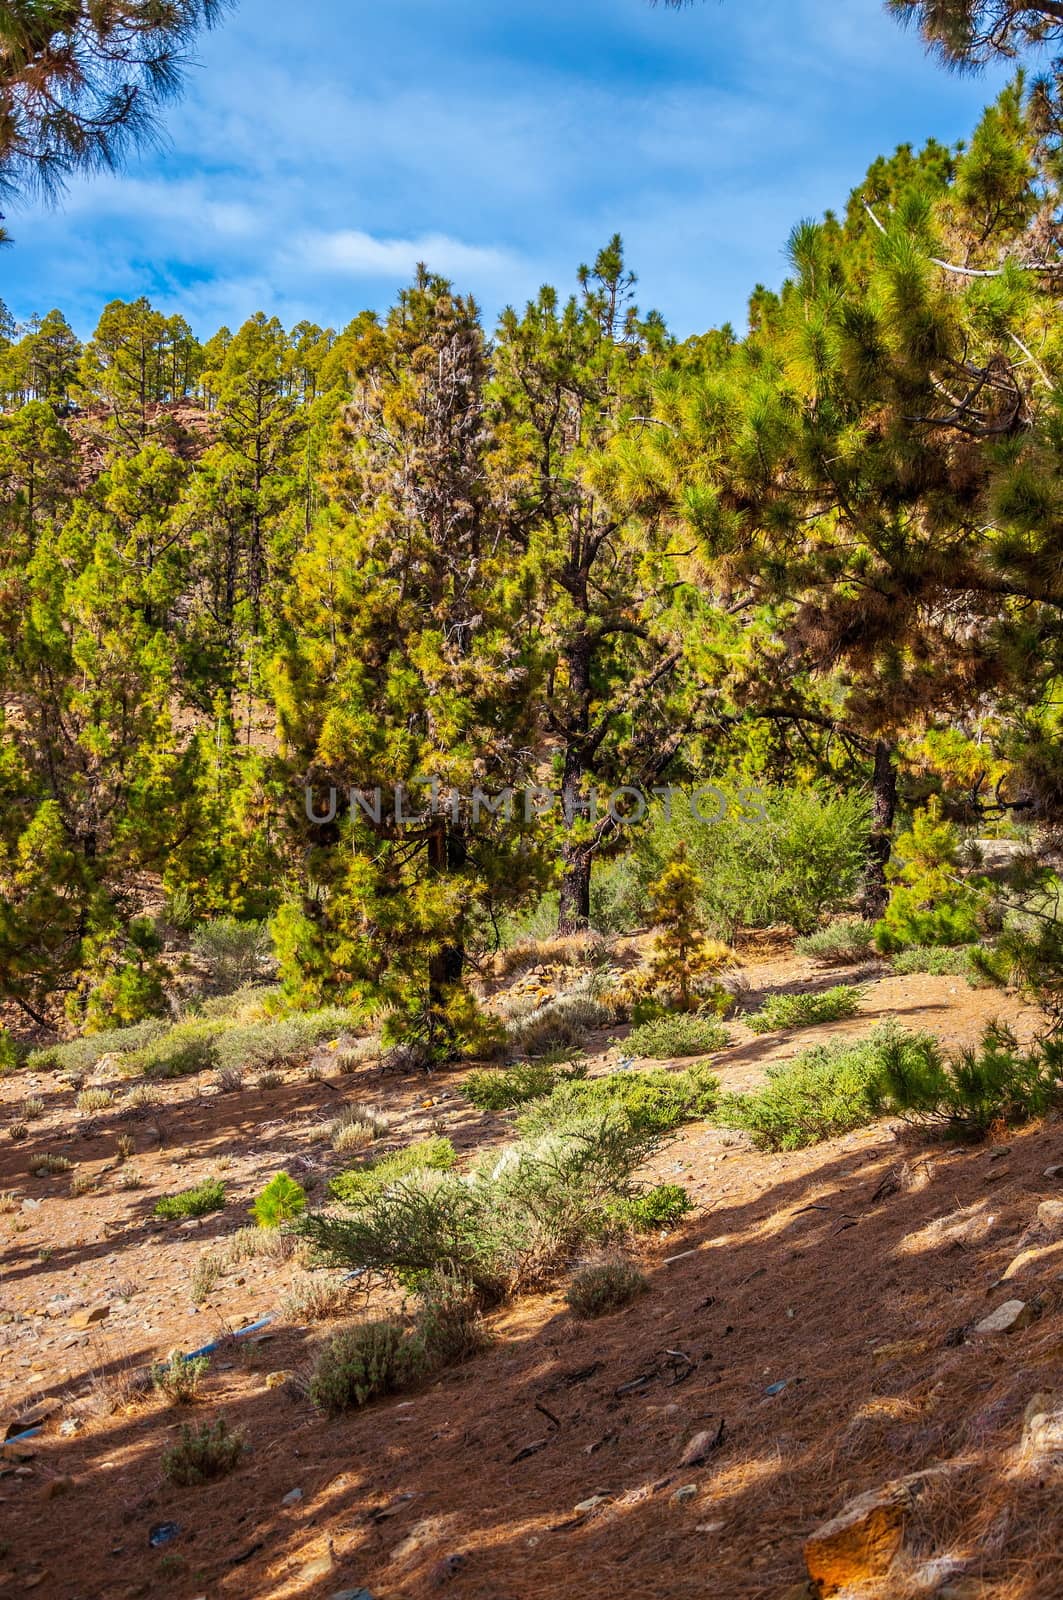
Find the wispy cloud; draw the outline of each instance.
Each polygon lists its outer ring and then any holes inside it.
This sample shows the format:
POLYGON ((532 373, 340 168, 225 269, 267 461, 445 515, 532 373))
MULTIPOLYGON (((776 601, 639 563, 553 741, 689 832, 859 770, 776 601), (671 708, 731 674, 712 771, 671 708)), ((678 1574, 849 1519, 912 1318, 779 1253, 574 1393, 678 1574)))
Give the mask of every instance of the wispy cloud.
POLYGON ((81 331, 90 330, 106 300, 145 292, 167 310, 181 309, 202 333, 258 311, 340 325, 365 305, 384 308, 421 259, 479 297, 489 316, 550 280, 567 290, 575 271, 613 231, 623 232, 646 304, 658 306, 680 334, 741 316, 753 283, 780 281, 783 243, 795 219, 842 203, 872 158, 900 141, 964 136, 995 83, 951 77, 924 60, 919 43, 883 15, 876 0, 769 0, 761 7, 709 4, 672 12, 630 0, 476 0, 454 9, 432 0, 302 0, 297 31, 283 0, 259 0, 235 11, 203 44, 203 63, 185 100, 169 113, 170 146, 146 155, 129 174, 76 185, 60 211, 27 210, 8 219, 17 245, 4 255, 0 292, 19 317, 60 303, 81 331))

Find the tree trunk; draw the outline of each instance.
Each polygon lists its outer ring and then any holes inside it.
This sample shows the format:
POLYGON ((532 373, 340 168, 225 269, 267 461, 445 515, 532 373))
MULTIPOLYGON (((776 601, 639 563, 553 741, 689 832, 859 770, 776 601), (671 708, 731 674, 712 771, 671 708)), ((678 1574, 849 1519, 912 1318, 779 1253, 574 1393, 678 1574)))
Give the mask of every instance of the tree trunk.
MULTIPOLYGON (((446 989, 462 981, 465 956, 461 926, 452 931, 450 939, 428 958, 428 992, 431 1028, 433 1033, 443 1013, 446 989)), ((431 873, 446 873, 458 870, 465 865, 467 857, 464 840, 460 831, 448 826, 446 819, 438 818, 438 825, 428 837, 428 865, 431 873)))
POLYGON ((592 854, 585 846, 565 845, 562 851, 563 866, 560 887, 558 934, 570 934, 585 931, 589 925, 592 854))
POLYGON ((862 915, 869 920, 876 920, 883 915, 889 895, 886 879, 886 868, 890 858, 897 797, 897 781, 893 745, 882 739, 875 742, 872 787, 872 824, 861 904, 862 915))

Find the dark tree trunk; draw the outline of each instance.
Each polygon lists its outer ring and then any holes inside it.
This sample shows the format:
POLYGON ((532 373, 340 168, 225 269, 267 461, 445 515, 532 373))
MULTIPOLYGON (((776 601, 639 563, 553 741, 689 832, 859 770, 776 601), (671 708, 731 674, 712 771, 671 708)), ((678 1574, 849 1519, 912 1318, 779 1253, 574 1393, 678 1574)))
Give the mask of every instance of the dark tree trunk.
MULTIPOLYGON (((443 1011, 446 989, 462 981, 465 955, 462 933, 459 925, 453 932, 449 941, 429 957, 428 972, 429 1006, 433 1032, 443 1011)), ((467 855, 464 839, 459 829, 448 826, 447 819, 439 818, 438 825, 430 835, 428 841, 428 863, 430 872, 442 874, 459 870, 465 865, 467 855)))
POLYGON ((561 935, 585 931, 589 925, 592 852, 585 847, 566 845, 561 852, 563 865, 560 887, 558 931, 561 935))
POLYGON ((893 757, 895 748, 884 739, 875 742, 872 787, 872 824, 861 904, 862 915, 869 920, 876 920, 884 914, 889 895, 886 877, 886 868, 890 858, 897 797, 897 777, 893 757))

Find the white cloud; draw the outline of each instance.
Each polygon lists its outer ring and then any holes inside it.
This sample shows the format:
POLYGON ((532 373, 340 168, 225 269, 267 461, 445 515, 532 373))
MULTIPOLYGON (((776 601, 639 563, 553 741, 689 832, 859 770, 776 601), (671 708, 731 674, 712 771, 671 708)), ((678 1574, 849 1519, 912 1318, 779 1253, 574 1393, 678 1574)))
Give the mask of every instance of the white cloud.
POLYGON ((293 254, 297 262, 314 272, 332 272, 351 277, 386 278, 410 276, 419 262, 425 262, 432 271, 459 279, 471 277, 500 277, 512 273, 516 263, 505 251, 468 244, 441 233, 427 233, 411 239, 378 237, 361 229, 306 232, 297 242, 293 254))

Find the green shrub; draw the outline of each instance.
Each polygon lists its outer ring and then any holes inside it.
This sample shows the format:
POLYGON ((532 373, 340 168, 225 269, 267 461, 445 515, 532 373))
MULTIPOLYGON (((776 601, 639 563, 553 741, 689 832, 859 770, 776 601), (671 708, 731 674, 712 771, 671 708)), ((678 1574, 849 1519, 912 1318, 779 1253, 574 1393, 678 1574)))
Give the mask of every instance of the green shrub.
POLYGON ((355 1016, 348 1008, 328 1007, 312 1012, 296 1013, 274 1020, 226 1027, 217 1037, 216 1055, 219 1066, 253 1071, 264 1070, 306 1055, 319 1043, 335 1037, 353 1025, 355 1016))
POLYGON ((707 1054, 724 1049, 732 1042, 731 1035, 717 1017, 676 1012, 657 1017, 641 1023, 630 1032, 625 1042, 634 1055, 659 1059, 707 1054))
POLYGON ((306 1192, 300 1184, 285 1172, 278 1172, 265 1186, 254 1201, 252 1211, 256 1224, 262 1228, 277 1228, 284 1222, 293 1220, 305 1211, 307 1200, 306 1192))
POLYGON ((416 1361, 411 1339, 402 1324, 391 1320, 367 1321, 336 1334, 325 1347, 317 1359, 309 1384, 309 1398, 318 1409, 334 1416, 353 1406, 360 1407, 383 1395, 401 1390, 415 1377, 416 1361))
POLYGON ((418 1291, 418 1310, 410 1329, 394 1319, 367 1321, 336 1334, 319 1356, 310 1379, 309 1395, 313 1405, 333 1416, 351 1407, 361 1407, 384 1395, 399 1392, 433 1374, 482 1350, 489 1342, 475 1291, 466 1280, 443 1267, 429 1271, 418 1291))
POLYGON ((310 1212, 298 1226, 329 1264, 364 1268, 374 1275, 416 1286, 438 1269, 467 1282, 482 1302, 543 1280, 588 1242, 601 1239, 619 1228, 611 1208, 635 1194, 631 1176, 659 1143, 657 1134, 633 1127, 623 1116, 572 1117, 563 1128, 485 1156, 466 1178, 452 1172, 420 1169, 377 1191, 344 1218, 310 1212))
POLYGON ((824 966, 854 965, 875 956, 874 934, 875 924, 865 920, 848 918, 838 920, 809 934, 797 938, 795 942, 796 953, 824 966))
POLYGON ((767 1082, 761 1089, 745 1095, 728 1095, 721 1101, 716 1118, 722 1125, 747 1129, 758 1149, 793 1150, 848 1131, 874 1119, 881 1111, 880 1083, 887 1059, 918 1062, 933 1058, 938 1046, 932 1037, 887 1024, 862 1039, 823 1045, 802 1053, 792 1061, 767 1067, 767 1082))
POLYGON ((1050 1039, 1023 1052, 1012 1030, 1000 1024, 992 1024, 985 1030, 978 1049, 966 1049, 948 1057, 938 1047, 915 1053, 890 1048, 884 1053, 878 1083, 878 1107, 922 1127, 939 1130, 951 1137, 983 1138, 994 1125, 1015 1125, 1044 1114, 1058 1098, 1063 1087, 1063 1045, 1050 1039))
POLYGON ((224 1417, 219 1417, 215 1422, 202 1424, 195 1428, 188 1424, 182 1425, 178 1441, 162 1455, 162 1469, 165 1477, 175 1485, 194 1486, 227 1474, 237 1466, 246 1446, 242 1432, 231 1432, 224 1417))
POLYGON ((94 1034, 30 1051, 25 1063, 31 1071, 59 1070, 74 1073, 91 1072, 105 1054, 127 1055, 138 1051, 167 1031, 167 1023, 160 1019, 149 1019, 133 1026, 94 1034))
POLYGON ((875 942, 882 952, 891 953, 911 945, 962 945, 977 942, 989 900, 989 884, 983 879, 960 882, 960 837, 954 825, 941 817, 940 799, 933 795, 926 808, 915 814, 910 829, 899 836, 896 845, 897 862, 887 869, 893 885, 884 916, 875 927, 875 942))
POLYGON ((114 1095, 112 1091, 105 1088, 89 1088, 79 1092, 76 1097, 75 1104, 77 1110, 82 1113, 93 1114, 110 1108, 114 1101, 114 1095))
POLYGON ((661 1068, 621 1071, 560 1085, 546 1098, 533 1102, 518 1119, 518 1129, 529 1138, 559 1129, 576 1118, 607 1114, 620 1115, 633 1130, 662 1134, 687 1121, 707 1116, 715 1106, 719 1087, 718 1080, 704 1068, 697 1066, 676 1072, 661 1068))
POLYGON ((459 1363, 480 1352, 490 1344, 490 1336, 482 1317, 478 1297, 473 1287, 465 1279, 444 1269, 436 1269, 422 1281, 418 1289, 418 1308, 415 1321, 415 1334, 420 1346, 422 1367, 428 1372, 459 1363))
POLYGON ((471 1072, 462 1085, 463 1091, 469 1100, 482 1111, 501 1111, 550 1094, 559 1084, 584 1078, 588 1069, 580 1063, 567 1069, 541 1062, 521 1063, 508 1069, 483 1070, 471 1072))
POLYGON ((575 1273, 566 1289, 566 1301, 573 1314, 582 1319, 590 1319, 611 1313, 626 1306, 649 1289, 649 1281, 633 1263, 622 1259, 614 1259, 584 1267, 575 1273))
POLYGON ((823 991, 794 994, 777 994, 769 996, 759 1012, 747 1019, 748 1026, 756 1033, 805 1027, 851 1017, 857 1013, 864 993, 862 989, 846 985, 839 985, 823 991))
POLYGON ((131 1075, 142 1073, 149 1077, 161 1079, 179 1078, 213 1068, 218 1065, 217 1044, 223 1025, 217 1022, 191 1021, 178 1024, 152 1040, 143 1048, 125 1055, 121 1069, 131 1075))
POLYGON ((154 1215, 167 1220, 194 1218, 225 1207, 225 1186, 223 1180, 207 1179, 198 1185, 170 1196, 161 1197, 155 1205, 154 1215))
POLYGON ((981 980, 972 960, 972 953, 979 946, 912 945, 892 955, 890 962, 893 972, 899 975, 923 973, 935 976, 963 976, 974 986, 981 980))
POLYGON ((155 1390, 165 1396, 170 1403, 176 1405, 191 1403, 197 1396, 202 1379, 209 1367, 209 1358, 205 1356, 186 1357, 179 1351, 173 1351, 165 1363, 154 1363, 151 1368, 151 1381, 155 1390))
MULTIPOLYGON (((19 1055, 15 1044, 7 1030, 0 1026, 0 1077, 15 1071, 19 1063, 19 1055)), ((45 1052, 30 1052, 31 1057, 38 1057, 45 1052)))
POLYGON ((227 994, 255 980, 270 956, 271 946, 267 925, 260 922, 246 922, 230 917, 221 917, 210 922, 198 924, 191 938, 191 953, 210 969, 212 986, 227 994))
POLYGON ((672 1226, 694 1207, 687 1191, 679 1184, 662 1184, 627 1200, 617 1207, 616 1214, 621 1221, 634 1230, 650 1232, 659 1228, 672 1226))
POLYGON ((413 1143, 397 1151, 357 1166, 335 1176, 330 1185, 330 1194, 337 1200, 348 1206, 363 1205, 390 1186, 414 1172, 429 1170, 446 1172, 455 1165, 456 1155, 452 1143, 444 1137, 434 1137, 413 1143))
POLYGON ((633 853, 603 868, 592 887, 592 919, 596 927, 619 932, 646 925, 650 919, 648 889, 681 840, 686 844, 688 860, 700 879, 698 898, 700 914, 709 931, 730 943, 737 929, 785 923, 804 934, 851 900, 863 874, 868 828, 867 797, 826 788, 794 787, 758 789, 755 794, 724 780, 715 796, 705 795, 700 799, 701 820, 685 798, 674 799, 669 818, 662 807, 654 807, 633 853))

